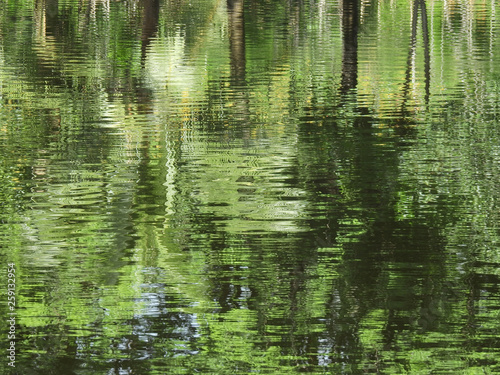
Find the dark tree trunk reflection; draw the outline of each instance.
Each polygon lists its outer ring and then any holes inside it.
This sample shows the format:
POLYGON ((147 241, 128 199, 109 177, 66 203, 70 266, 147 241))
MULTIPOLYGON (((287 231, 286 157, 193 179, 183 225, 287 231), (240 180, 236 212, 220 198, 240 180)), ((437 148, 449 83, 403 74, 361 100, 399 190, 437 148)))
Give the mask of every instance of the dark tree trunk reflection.
POLYGON ((425 0, 417 0, 420 4, 422 19, 422 25, 424 48, 424 58, 425 68, 424 66, 425 81, 426 103, 428 102, 430 94, 430 57, 429 38, 428 23, 427 16, 427 12, 425 0))
POLYGON ((147 49, 153 37, 157 31, 159 16, 159 9, 160 7, 159 0, 143 0, 142 3, 143 8, 142 23, 141 46, 141 56, 143 63, 146 56, 147 49))
POLYGON ((358 39, 359 17, 359 11, 358 0, 342 0, 342 22, 343 44, 342 78, 341 81, 341 92, 344 94, 351 90, 356 88, 357 84, 358 54, 358 39))
POLYGON ((419 12, 421 16, 423 38, 424 56, 424 69, 425 91, 425 102, 428 103, 430 92, 430 59, 429 36, 427 14, 427 12, 425 0, 414 0, 413 8, 412 23, 410 47, 407 63, 407 67, 403 95, 404 99, 402 109, 404 113, 410 87, 410 83, 411 73, 414 68, 414 58, 416 53, 417 31, 419 12))
POLYGON ((227 0, 228 17, 229 25, 230 58, 231 62, 231 75, 236 83, 242 83, 245 79, 246 62, 245 53, 245 36, 244 13, 244 0, 227 0))

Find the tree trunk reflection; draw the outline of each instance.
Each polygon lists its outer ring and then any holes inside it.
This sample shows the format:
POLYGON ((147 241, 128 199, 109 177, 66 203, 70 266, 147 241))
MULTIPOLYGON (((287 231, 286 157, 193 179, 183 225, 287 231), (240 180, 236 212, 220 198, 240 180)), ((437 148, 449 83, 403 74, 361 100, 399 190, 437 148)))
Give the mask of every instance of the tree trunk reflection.
POLYGON ((344 94, 351 90, 356 88, 357 84, 358 54, 358 39, 359 17, 359 11, 358 0, 342 0, 342 23, 343 45, 342 75, 341 84, 341 92, 344 94))
POLYGON ((152 38, 157 31, 159 16, 159 0, 145 0, 141 1, 143 9, 142 22, 141 47, 141 55, 143 63, 146 56, 146 52, 152 38))
POLYGON ((413 6, 412 23, 410 47, 407 63, 407 67, 403 92, 403 96, 402 113, 406 111, 406 105, 410 88, 410 82, 411 74, 415 67, 414 65, 416 52, 417 34, 417 29, 419 14, 419 10, 422 20, 423 45, 424 47, 424 70, 425 92, 425 102, 428 103, 430 94, 430 59, 429 36, 428 27, 427 12, 425 0, 415 0, 413 6))
POLYGON ((245 36, 244 13, 244 0, 227 0, 228 17, 229 25, 230 61, 231 59, 231 75, 236 83, 242 83, 245 79, 246 62, 245 53, 245 36))

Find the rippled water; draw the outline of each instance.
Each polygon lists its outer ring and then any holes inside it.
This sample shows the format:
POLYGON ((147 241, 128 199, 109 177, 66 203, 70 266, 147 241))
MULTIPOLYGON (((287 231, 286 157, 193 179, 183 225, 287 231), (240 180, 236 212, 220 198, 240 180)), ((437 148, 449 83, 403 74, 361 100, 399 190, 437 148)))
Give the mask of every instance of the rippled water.
POLYGON ((499 5, 494 1, 358 1, 164 0, 139 1, 8 0, 0 4, 0 257, 5 277, 1 350, 10 351, 11 313, 15 312, 15 360, 4 355, 0 361, 6 374, 279 374, 312 373, 343 374, 376 373, 491 374, 500 372, 499 223, 500 171, 499 84, 500 70, 499 5), (15 269, 15 289, 7 275, 15 269), (15 292, 15 310, 7 302, 15 292))

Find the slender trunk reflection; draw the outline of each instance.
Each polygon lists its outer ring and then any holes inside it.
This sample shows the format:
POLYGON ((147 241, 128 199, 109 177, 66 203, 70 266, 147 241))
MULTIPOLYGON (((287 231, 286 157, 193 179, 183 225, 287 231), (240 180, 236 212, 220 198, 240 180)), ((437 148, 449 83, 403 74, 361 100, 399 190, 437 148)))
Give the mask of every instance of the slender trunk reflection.
POLYGON ((370 127, 373 119, 370 115, 370 108, 359 106, 356 99, 356 95, 349 96, 357 89, 358 81, 358 37, 360 14, 358 0, 342 0, 342 31, 343 49, 342 68, 340 88, 340 106, 355 104, 353 110, 360 114, 354 120, 354 126, 359 127, 370 127))
POLYGON ((406 113, 406 104, 407 104, 410 87, 411 73, 415 68, 414 64, 416 52, 417 29, 419 13, 420 10, 422 21, 423 44, 424 48, 424 70, 425 92, 425 103, 428 104, 430 93, 430 57, 429 38, 427 14, 425 0, 415 0, 413 5, 412 26, 411 33, 410 48, 407 63, 407 67, 405 79, 405 83, 403 87, 403 100, 401 112, 406 113))
POLYGON ((358 0, 342 0, 342 22, 343 44, 342 76, 341 83, 341 90, 342 94, 345 94, 351 90, 355 89, 357 85, 358 53, 358 41, 359 13, 358 0))
POLYGON ((425 100, 428 104, 430 93, 430 57, 429 36, 427 14, 427 10, 425 0, 420 0, 421 5, 422 23, 422 27, 424 47, 424 64, 425 64, 424 68, 425 80, 425 94, 426 92, 425 100))
POLYGON ((47 31, 56 34, 56 33, 60 26, 60 21, 58 15, 59 0, 47 0, 45 1, 46 23, 47 31))
POLYGON ((245 36, 244 13, 244 0, 227 0, 228 17, 229 25, 230 61, 231 59, 231 75, 235 83, 243 83, 245 79, 246 62, 245 53, 245 36))
POLYGON ((231 97, 234 102, 231 121, 236 125, 241 132, 239 136, 246 140, 250 138, 249 129, 246 125, 250 124, 250 110, 249 105, 248 90, 245 89, 246 84, 246 60, 245 37, 244 0, 227 0, 227 4, 230 52, 230 67, 231 71, 230 82, 230 87, 231 97))
POLYGON ((158 24, 159 16, 159 0, 143 0, 141 1, 143 8, 142 23, 141 46, 141 58, 144 64, 147 49, 153 37, 156 33, 158 24))

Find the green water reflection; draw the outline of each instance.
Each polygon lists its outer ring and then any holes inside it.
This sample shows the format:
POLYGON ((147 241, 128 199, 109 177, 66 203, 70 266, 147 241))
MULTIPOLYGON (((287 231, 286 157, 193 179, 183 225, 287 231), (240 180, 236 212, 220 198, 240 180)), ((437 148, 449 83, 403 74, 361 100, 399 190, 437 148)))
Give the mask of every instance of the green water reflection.
MULTIPOLYGON (((8 264, 16 264, 16 346, 15 369, 5 355, 0 360, 3 374, 292 374, 296 373, 337 374, 379 373, 388 374, 491 374, 500 372, 499 222, 500 172, 500 55, 499 6, 496 1, 388 1, 134 0, 7 0, 0 4, 0 257, 6 280, 8 264)), ((0 347, 6 354, 9 310, 6 285, 0 310, 5 318, 0 347)))

